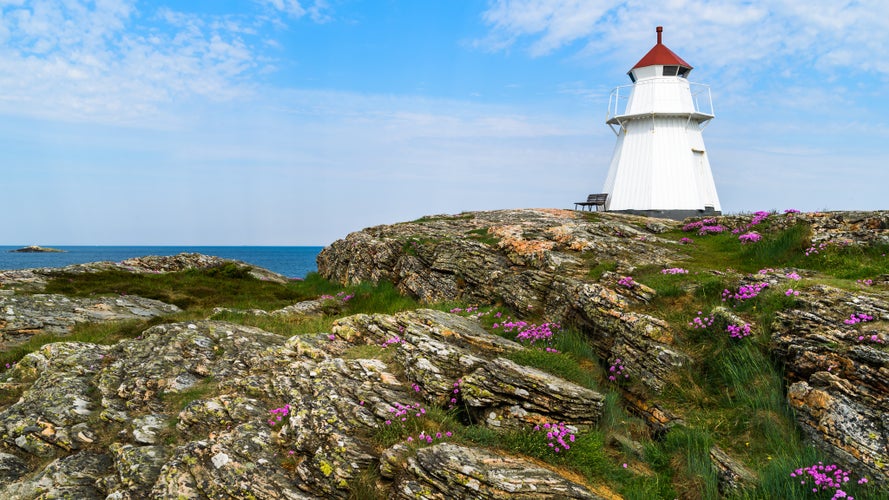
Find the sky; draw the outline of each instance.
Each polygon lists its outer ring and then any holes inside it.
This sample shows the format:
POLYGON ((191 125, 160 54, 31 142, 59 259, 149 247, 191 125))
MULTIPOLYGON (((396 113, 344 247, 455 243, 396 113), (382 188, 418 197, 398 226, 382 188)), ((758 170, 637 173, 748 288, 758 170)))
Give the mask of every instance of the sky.
POLYGON ((604 121, 612 88, 630 83, 626 73, 656 42, 655 26, 664 25, 663 43, 694 67, 688 79, 711 87, 715 116, 703 132, 723 212, 795 209, 806 211, 889 209, 889 55, 889 5, 883 0, 660 0, 187 0, 0 0, 0 245, 324 245, 362 228, 466 211, 534 207, 568 208, 603 187, 616 138, 604 121))

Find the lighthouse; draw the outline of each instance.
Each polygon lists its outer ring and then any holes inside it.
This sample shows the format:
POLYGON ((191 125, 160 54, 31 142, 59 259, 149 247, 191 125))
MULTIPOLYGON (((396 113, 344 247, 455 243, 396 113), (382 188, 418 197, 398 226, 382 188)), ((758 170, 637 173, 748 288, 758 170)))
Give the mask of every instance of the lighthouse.
POLYGON ((688 76, 693 67, 662 43, 663 27, 656 28, 657 43, 628 73, 632 84, 615 88, 611 94, 606 122, 618 137, 603 191, 608 193, 605 210, 675 219, 696 216, 721 214, 721 209, 701 131, 714 117, 709 87, 689 82, 688 76))

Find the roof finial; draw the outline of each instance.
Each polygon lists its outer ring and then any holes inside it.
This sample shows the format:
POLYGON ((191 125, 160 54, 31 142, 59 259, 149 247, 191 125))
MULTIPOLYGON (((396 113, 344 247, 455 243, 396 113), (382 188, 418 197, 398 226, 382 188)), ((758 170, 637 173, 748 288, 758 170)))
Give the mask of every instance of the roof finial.
POLYGON ((658 45, 662 44, 662 37, 663 27, 661 26, 657 26, 656 30, 657 34, 657 43, 658 45))

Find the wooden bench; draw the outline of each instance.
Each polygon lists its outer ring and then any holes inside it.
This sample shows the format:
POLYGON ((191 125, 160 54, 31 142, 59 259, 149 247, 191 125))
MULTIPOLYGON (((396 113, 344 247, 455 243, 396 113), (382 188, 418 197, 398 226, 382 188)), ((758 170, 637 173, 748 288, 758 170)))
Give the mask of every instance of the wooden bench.
POLYGON ((582 211, 583 207, 590 207, 595 206, 597 211, 599 210, 598 207, 601 206, 604 208, 608 194, 606 193, 602 193, 598 194, 592 194, 588 195, 586 202, 575 202, 575 211, 579 205, 582 211))

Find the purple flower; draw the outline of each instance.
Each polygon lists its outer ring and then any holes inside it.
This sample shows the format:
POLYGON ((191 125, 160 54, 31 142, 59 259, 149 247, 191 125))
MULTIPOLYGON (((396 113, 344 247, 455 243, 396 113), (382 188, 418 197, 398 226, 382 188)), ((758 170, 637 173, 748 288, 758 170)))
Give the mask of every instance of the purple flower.
POLYGON ((761 240, 761 235, 755 232, 749 232, 739 236, 739 241, 743 244, 749 243, 753 243, 757 242, 761 240))
POLYGON ((674 268, 676 267, 672 268, 662 269, 661 273, 667 275, 667 274, 671 275, 682 274, 688 274, 688 270, 681 268, 674 268))
POLYGON ((726 330, 730 333, 730 337, 740 339, 750 335, 751 331, 749 324, 743 323, 745 324, 739 325, 732 324, 727 326, 726 330))

